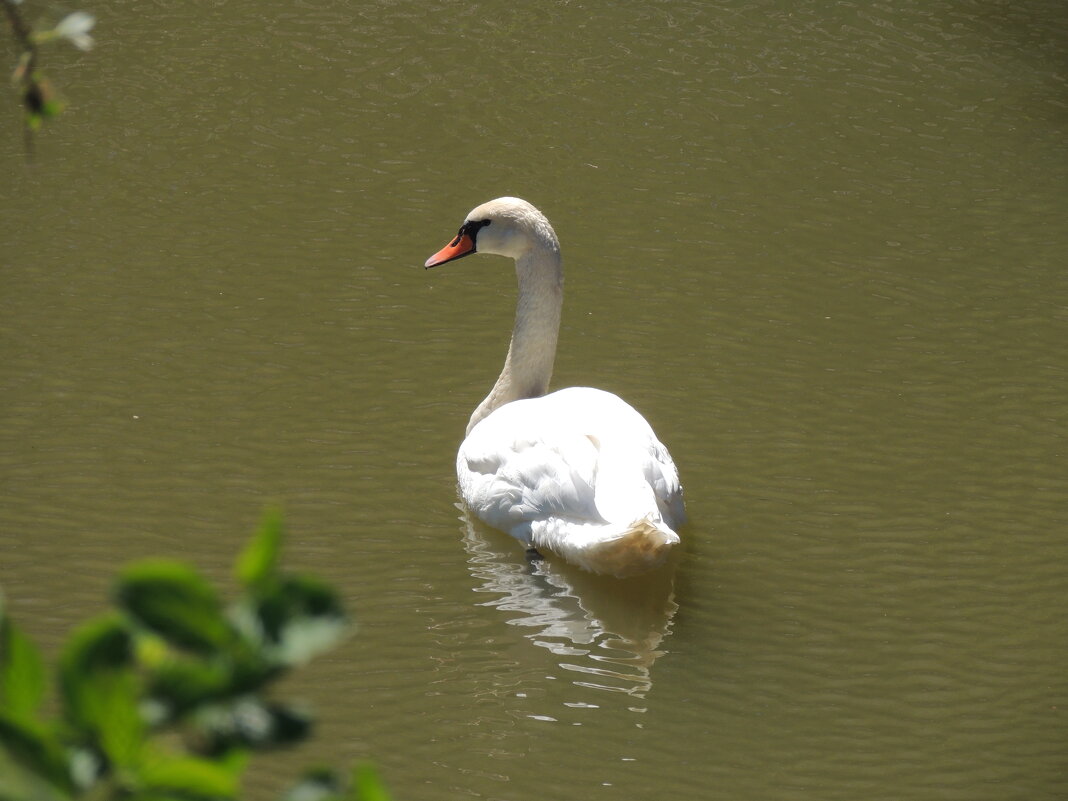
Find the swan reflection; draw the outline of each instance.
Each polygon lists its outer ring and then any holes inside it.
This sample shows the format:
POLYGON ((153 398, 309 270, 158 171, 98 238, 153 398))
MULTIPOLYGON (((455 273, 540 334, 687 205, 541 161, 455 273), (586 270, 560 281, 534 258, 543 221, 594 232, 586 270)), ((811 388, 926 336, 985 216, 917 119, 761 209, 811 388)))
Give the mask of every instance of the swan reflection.
POLYGON ((461 507, 469 571, 480 584, 474 591, 494 596, 479 604, 515 614, 506 622, 526 630, 525 637, 562 658, 559 667, 581 675, 574 679, 575 685, 642 697, 653 685, 651 670, 656 659, 664 653, 659 647, 669 632, 677 608, 673 591, 675 566, 673 562, 644 575, 624 580, 592 574, 555 559, 524 559, 514 539, 482 525, 461 507))

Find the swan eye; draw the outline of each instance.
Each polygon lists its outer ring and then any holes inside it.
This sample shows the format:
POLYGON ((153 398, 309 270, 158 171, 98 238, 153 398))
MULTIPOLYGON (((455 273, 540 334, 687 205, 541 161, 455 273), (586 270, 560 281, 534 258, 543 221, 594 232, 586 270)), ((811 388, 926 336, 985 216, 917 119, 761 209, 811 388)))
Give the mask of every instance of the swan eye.
POLYGON ((493 222, 487 218, 483 220, 470 220, 465 222, 461 227, 457 236, 457 241, 466 233, 473 241, 477 241, 477 235, 480 229, 489 225, 493 222))
POLYGON ((473 242, 477 242, 477 234, 480 229, 491 224, 492 220, 486 219, 485 220, 475 221, 471 220, 464 223, 460 228, 454 240, 450 243, 449 247, 456 247, 465 235, 469 236, 473 242))

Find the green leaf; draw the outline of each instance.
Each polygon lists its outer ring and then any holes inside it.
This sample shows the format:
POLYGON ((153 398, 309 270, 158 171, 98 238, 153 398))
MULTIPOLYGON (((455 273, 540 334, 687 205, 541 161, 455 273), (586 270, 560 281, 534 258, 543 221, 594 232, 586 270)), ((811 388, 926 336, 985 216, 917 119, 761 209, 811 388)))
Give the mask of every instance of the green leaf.
POLYGON ((340 782, 332 771, 320 768, 306 771, 299 781, 283 795, 281 801, 342 801, 340 782))
POLYGON ((233 798, 239 790, 240 776, 245 764, 245 759, 225 760, 212 760, 189 756, 177 756, 158 751, 146 755, 136 770, 136 774, 142 793, 172 793, 207 798, 233 798))
POLYGON ((52 119, 58 116, 64 110, 64 105, 57 100, 49 99, 43 105, 41 111, 41 116, 45 119, 52 119))
POLYGON ((138 622, 177 647, 207 654, 218 652, 231 642, 233 633, 224 616, 218 599, 210 585, 192 569, 180 563, 164 562, 147 562, 132 566, 123 571, 116 590, 118 603, 138 622))
POLYGON ((390 801, 389 795, 376 770, 373 765, 366 763, 356 766, 353 773, 352 796, 353 801, 390 801))
POLYGON ((97 701, 92 697, 95 677, 121 671, 131 664, 132 655, 131 640, 129 633, 117 617, 109 616, 89 622, 73 633, 68 640, 60 657, 59 673, 61 694, 65 707, 64 712, 68 721, 80 730, 93 731, 100 712, 96 709, 97 701))
POLYGON ((59 789, 69 792, 73 790, 69 767, 65 754, 59 743, 49 737, 38 727, 0 717, 0 746, 14 761, 33 774, 59 789))
POLYGON ((236 575, 242 584, 250 588, 260 587, 274 577, 277 567, 283 533, 282 517, 278 509, 269 509, 265 514, 255 535, 240 555, 235 567, 236 575))
POLYGON ((331 648, 344 634, 347 628, 344 618, 332 617, 297 619, 288 624, 284 630, 277 646, 272 652, 272 656, 281 663, 292 666, 306 663, 319 654, 331 648))
POLYGON ((260 599, 257 609, 266 638, 265 652, 275 661, 284 665, 302 664, 335 644, 347 630, 348 622, 336 593, 326 584, 308 577, 287 577, 269 594, 260 599))
POLYGON ((132 669, 132 638, 118 617, 110 616, 89 622, 71 636, 60 659, 60 686, 66 719, 76 730, 103 749, 110 759, 119 764, 128 764, 136 758, 143 734, 143 725, 137 709, 138 683, 132 669))
POLYGON ((248 643, 238 641, 231 652, 223 657, 204 659, 185 658, 179 655, 160 663, 148 672, 148 685, 147 694, 157 705, 158 723, 181 718, 199 706, 224 704, 246 695, 259 692, 284 669, 248 643))
POLYGON ((228 704, 213 705, 199 710, 193 721, 204 744, 202 750, 209 754, 222 754, 237 748, 250 748, 260 750, 294 744, 306 737, 311 727, 310 719, 301 712, 281 704, 265 702, 253 696, 246 696, 228 704))
POLYGON ((159 665, 149 676, 148 695, 164 704, 172 716, 178 716, 200 703, 214 701, 224 696, 233 683, 233 677, 228 665, 221 661, 206 662, 181 659, 175 659, 159 665))
POLYGON ((0 711, 15 720, 29 720, 34 716, 43 698, 45 678, 40 655, 32 643, 6 616, 0 619, 0 711))
POLYGON ((122 671, 116 673, 97 675, 89 691, 95 694, 97 700, 96 707, 99 711, 97 718, 97 728, 101 748, 111 761, 117 765, 128 766, 138 759, 142 746, 145 730, 138 703, 138 682, 131 671, 122 671))
POLYGON ((84 624, 69 637, 62 654, 60 662, 61 670, 73 672, 94 672, 100 670, 113 670, 123 668, 132 664, 132 640, 129 632, 121 619, 115 615, 106 615, 84 624))

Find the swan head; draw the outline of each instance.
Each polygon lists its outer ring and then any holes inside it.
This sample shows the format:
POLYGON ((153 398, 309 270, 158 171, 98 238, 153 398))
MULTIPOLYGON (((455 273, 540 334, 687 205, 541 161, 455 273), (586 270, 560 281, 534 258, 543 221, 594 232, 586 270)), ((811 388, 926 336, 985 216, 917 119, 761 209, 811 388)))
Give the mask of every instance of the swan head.
POLYGON ((512 197, 501 197, 482 204, 469 213, 454 239, 447 245, 428 259, 425 264, 426 268, 437 266, 477 252, 501 255, 518 260, 535 246, 540 246, 558 253, 559 247, 556 236, 546 217, 528 201, 512 197))

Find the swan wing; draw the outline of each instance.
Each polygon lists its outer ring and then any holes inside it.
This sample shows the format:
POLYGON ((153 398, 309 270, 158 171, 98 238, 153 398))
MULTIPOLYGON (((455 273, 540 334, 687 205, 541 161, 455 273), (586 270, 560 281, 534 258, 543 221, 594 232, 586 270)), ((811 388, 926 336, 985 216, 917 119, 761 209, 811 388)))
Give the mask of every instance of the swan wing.
POLYGON ((668 450, 652 434, 650 429, 651 440, 643 462, 643 470, 647 481, 652 489, 659 510, 663 518, 671 527, 676 528, 686 522, 686 515, 683 501, 682 488, 678 471, 668 450))
POLYGON ((572 428, 547 431, 540 427, 528 425, 524 430, 516 430, 505 418, 515 417, 514 410, 508 416, 500 413, 523 402, 516 402, 498 410, 476 427, 462 444, 457 457, 457 472, 462 496, 479 517, 489 524, 506 531, 530 544, 532 523, 549 518, 573 518, 576 522, 603 523, 596 504, 595 484, 598 453, 595 444, 580 432, 572 428))
POLYGON ((553 521, 575 528, 615 523, 628 524, 644 518, 671 526, 682 522, 681 488, 673 461, 640 414, 614 394, 588 388, 570 388, 540 398, 516 401, 501 407, 475 427, 460 448, 456 465, 462 496, 475 513, 486 522, 530 543, 532 525, 553 521))

